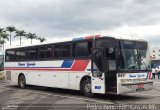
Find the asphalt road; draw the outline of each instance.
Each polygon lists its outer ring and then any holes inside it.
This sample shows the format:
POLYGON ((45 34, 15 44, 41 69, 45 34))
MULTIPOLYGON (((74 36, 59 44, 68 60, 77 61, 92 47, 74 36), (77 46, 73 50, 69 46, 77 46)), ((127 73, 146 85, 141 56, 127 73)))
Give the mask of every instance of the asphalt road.
MULTIPOLYGON (((19 87, 11 84, 4 81, 0 81, 0 109, 5 110, 54 110, 52 109, 59 110, 75 110, 96 109, 100 109, 105 106, 106 108, 102 108, 108 110, 113 109, 120 109, 118 108, 108 108, 109 107, 116 106, 127 107, 124 105, 134 105, 132 109, 133 110, 134 109, 135 105, 137 107, 138 104, 143 104, 141 105, 147 106, 145 110, 150 106, 151 108, 155 109, 156 107, 154 108, 155 104, 160 104, 160 80, 156 79, 157 80, 152 80, 154 81, 154 85, 153 90, 136 93, 132 93, 123 95, 110 95, 112 94, 106 95, 101 95, 97 94, 94 98, 90 98, 82 96, 78 91, 69 90, 52 88, 41 87, 33 86, 28 86, 24 89, 17 88, 19 87)), ((135 108, 135 109, 139 109, 137 108, 135 108)))

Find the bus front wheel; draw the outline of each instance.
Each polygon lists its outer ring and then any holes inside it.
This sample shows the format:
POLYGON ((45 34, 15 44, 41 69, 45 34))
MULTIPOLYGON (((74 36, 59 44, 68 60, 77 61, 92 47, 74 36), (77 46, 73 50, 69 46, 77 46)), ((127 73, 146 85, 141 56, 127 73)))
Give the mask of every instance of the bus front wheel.
POLYGON ((91 93, 91 80, 89 79, 87 79, 83 81, 82 86, 82 91, 85 96, 90 97, 94 97, 94 95, 95 94, 91 93))
POLYGON ((18 78, 18 84, 20 88, 25 88, 26 84, 25 76, 24 75, 20 75, 18 78))

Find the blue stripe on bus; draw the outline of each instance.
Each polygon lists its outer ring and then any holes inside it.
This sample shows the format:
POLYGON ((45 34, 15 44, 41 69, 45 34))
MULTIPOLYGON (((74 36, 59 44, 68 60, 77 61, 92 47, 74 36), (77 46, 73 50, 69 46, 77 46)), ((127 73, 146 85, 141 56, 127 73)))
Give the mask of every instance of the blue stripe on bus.
POLYGON ((61 68, 70 68, 72 65, 74 60, 64 60, 61 66, 61 68))

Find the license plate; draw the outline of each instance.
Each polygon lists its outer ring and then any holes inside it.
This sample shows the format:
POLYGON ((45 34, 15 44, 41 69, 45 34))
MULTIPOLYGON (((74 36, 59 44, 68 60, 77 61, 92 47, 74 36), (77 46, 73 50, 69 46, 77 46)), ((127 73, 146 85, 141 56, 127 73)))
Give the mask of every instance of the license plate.
POLYGON ((139 84, 138 86, 139 90, 140 88, 144 88, 144 84, 139 84))

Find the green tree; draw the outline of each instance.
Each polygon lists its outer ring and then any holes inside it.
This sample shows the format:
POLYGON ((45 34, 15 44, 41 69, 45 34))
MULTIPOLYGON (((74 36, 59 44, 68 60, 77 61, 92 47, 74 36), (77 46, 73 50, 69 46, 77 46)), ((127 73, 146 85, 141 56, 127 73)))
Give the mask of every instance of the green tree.
POLYGON ((6 26, 6 31, 10 32, 10 47, 11 45, 11 33, 17 30, 16 29, 14 26, 8 26, 7 28, 6 26))
POLYGON ((35 39, 37 39, 37 37, 35 33, 29 33, 26 35, 28 39, 31 39, 31 43, 32 45, 32 40, 35 39))
POLYGON ((0 33, 5 31, 4 28, 0 28, 0 33))
POLYGON ((7 42, 5 40, 1 40, 0 43, 2 45, 3 45, 7 42))
POLYGON ((46 41, 46 39, 44 38, 38 37, 38 39, 41 43, 46 41))
POLYGON ((5 41, 10 39, 8 37, 9 35, 5 32, 7 31, 1 31, 0 34, 0 46, 1 44, 4 50, 4 44, 7 42, 5 41))
POLYGON ((19 37, 20 39, 20 45, 21 47, 21 42, 22 36, 26 37, 26 33, 23 29, 22 31, 16 30, 16 32, 14 33, 16 33, 14 37, 19 37))
POLYGON ((0 28, 0 41, 2 39, 2 35, 4 31, 4 28, 0 28))
POLYGON ((0 35, 1 35, 2 40, 9 40, 8 36, 9 36, 6 32, 2 32, 0 35))

